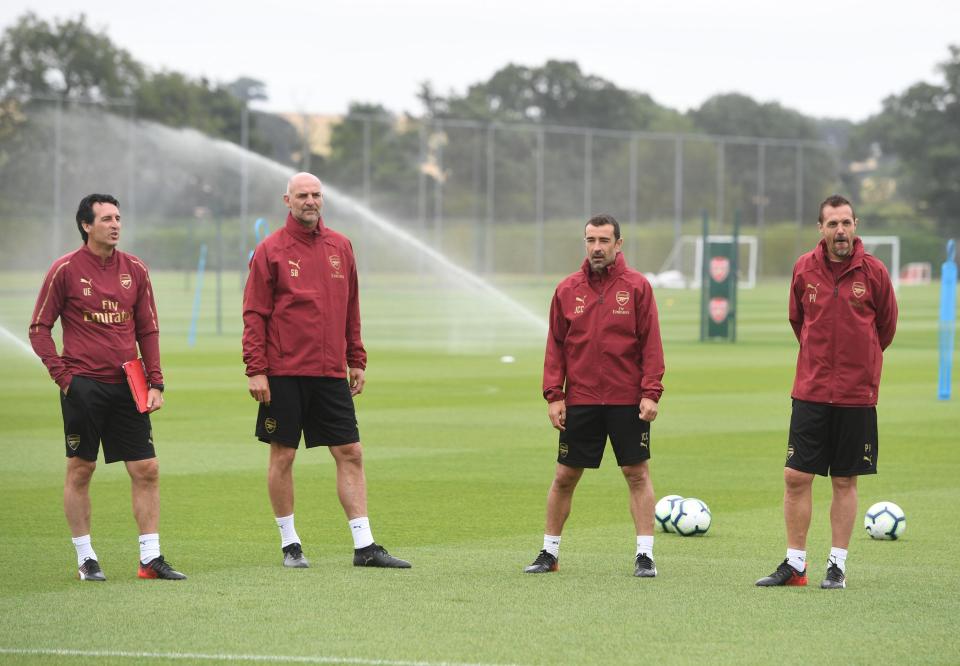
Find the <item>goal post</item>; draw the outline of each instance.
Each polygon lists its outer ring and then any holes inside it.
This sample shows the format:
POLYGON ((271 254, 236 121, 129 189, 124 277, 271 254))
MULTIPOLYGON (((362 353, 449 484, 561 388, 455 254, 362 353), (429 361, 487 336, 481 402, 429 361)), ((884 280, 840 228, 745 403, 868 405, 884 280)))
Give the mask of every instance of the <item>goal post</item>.
MULTIPOLYGON (((702 282, 703 260, 703 236, 683 235, 680 240, 674 247, 661 269, 661 273, 671 270, 679 271, 682 275, 687 288, 700 288, 702 282)), ((752 235, 740 235, 738 238, 739 254, 741 258, 746 251, 746 261, 741 260, 737 262, 738 270, 738 286, 750 289, 756 287, 758 259, 758 238, 752 235)), ((712 234, 708 237, 710 243, 732 243, 735 238, 731 235, 716 235, 712 234)))
POLYGON ((901 273, 900 252, 900 237, 891 235, 883 236, 860 236, 866 251, 875 256, 887 266, 894 289, 899 289, 901 273))
MULTIPOLYGON (((673 248, 661 267, 659 275, 664 276, 671 273, 670 285, 691 288, 700 288, 702 281, 703 259, 703 236, 683 235, 673 248)), ((901 273, 901 248, 899 236, 881 236, 861 236, 865 249, 886 265, 895 289, 899 289, 901 273)), ((757 235, 740 235, 738 241, 739 248, 738 279, 740 287, 749 289, 756 288, 759 246, 757 235)), ((733 242, 733 235, 711 235, 709 237, 710 242, 729 243, 733 242)))

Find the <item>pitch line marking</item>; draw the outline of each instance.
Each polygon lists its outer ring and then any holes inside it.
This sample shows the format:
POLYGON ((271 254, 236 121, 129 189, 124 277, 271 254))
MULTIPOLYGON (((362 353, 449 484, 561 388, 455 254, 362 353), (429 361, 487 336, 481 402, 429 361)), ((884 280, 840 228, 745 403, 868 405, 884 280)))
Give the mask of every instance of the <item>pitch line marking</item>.
POLYGON ((516 666, 505 664, 487 664, 477 663, 413 661, 322 656, 266 655, 231 654, 178 653, 67 649, 47 648, 10 648, 0 647, 0 654, 27 656, 90 657, 144 659, 232 661, 266 662, 271 663, 334 664, 352 664, 360 666, 516 666))

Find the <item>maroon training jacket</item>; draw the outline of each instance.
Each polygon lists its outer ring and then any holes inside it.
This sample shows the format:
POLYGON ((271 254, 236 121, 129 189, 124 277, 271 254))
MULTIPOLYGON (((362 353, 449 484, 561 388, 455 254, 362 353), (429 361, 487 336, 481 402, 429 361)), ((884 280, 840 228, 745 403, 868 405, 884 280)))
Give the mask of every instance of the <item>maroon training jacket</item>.
POLYGON ((825 242, 821 241, 814 250, 801 256, 794 267, 789 308, 789 319, 800 345, 792 397, 805 401, 842 406, 874 406, 877 402, 884 350, 889 346, 895 335, 898 312, 896 297, 886 267, 878 259, 866 252, 860 238, 855 238, 851 257, 839 278, 835 279, 829 264, 825 242))
POLYGON ((351 244, 346 237, 324 226, 322 218, 314 230, 307 230, 289 213, 285 226, 271 234, 258 246, 251 260, 243 301, 243 356, 247 375, 346 377, 346 368, 366 368, 366 354, 361 338, 357 271, 351 244))
POLYGON ((29 331, 31 345, 61 389, 66 389, 75 374, 106 383, 122 383, 126 381, 121 366, 124 362, 136 359, 138 344, 149 384, 162 384, 159 349, 159 332, 155 303, 147 268, 136 256, 117 250, 105 261, 84 246, 56 260, 47 273, 36 303, 29 331), (63 334, 63 351, 58 355, 51 329, 59 317, 63 334))
POLYGON ((557 287, 551 306, 543 379, 543 395, 548 402, 564 399, 567 405, 638 405, 642 397, 658 401, 663 391, 664 359, 656 304, 651 286, 641 273, 628 267, 621 252, 603 274, 592 279, 589 261, 585 260, 580 270, 564 279, 557 287))

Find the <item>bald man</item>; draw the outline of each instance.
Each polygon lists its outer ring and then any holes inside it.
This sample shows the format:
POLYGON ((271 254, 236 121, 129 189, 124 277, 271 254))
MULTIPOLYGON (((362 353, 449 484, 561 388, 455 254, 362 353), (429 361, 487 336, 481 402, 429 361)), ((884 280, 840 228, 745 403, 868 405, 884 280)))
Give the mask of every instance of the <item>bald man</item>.
POLYGON ((353 398, 363 392, 366 354, 361 338, 357 269, 350 240, 325 226, 321 215, 323 200, 321 180, 309 173, 297 173, 289 180, 283 200, 289 211, 284 226, 263 240, 252 256, 243 302, 243 354, 250 394, 259 404, 255 436, 269 446, 268 491, 280 533, 284 567, 305 568, 309 565, 294 525, 294 489, 292 467, 302 435, 307 449, 326 445, 335 461, 338 497, 347 517, 354 544, 354 566, 409 568, 411 564, 392 556, 373 539, 367 512, 365 476, 353 398))

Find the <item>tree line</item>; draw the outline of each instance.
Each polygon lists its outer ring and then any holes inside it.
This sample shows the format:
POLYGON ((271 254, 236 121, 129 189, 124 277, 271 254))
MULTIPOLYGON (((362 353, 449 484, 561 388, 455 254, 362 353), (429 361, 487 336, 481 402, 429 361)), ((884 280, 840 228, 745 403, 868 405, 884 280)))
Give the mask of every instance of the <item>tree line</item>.
MULTIPOLYGON (((382 186, 411 190, 416 184, 400 175, 421 169, 421 125, 455 119, 489 123, 524 123, 548 126, 582 126, 613 130, 758 137, 831 142, 840 154, 844 188, 876 218, 927 220, 944 236, 960 234, 960 47, 952 45, 946 60, 939 65, 940 82, 922 82, 884 100, 881 112, 863 122, 809 117, 774 102, 760 102, 738 93, 714 95, 697 108, 684 113, 661 105, 646 93, 623 89, 602 77, 583 72, 576 62, 551 60, 538 67, 509 64, 461 93, 438 94, 428 82, 420 86, 421 116, 396 116, 378 103, 354 103, 332 133, 329 155, 313 155, 295 127, 279 116, 261 112, 250 113, 249 147, 284 163, 335 174, 354 184, 361 181, 359 160, 365 144, 374 151, 372 179, 382 186), (364 136, 363 122, 373 117, 392 121, 376 125, 376 137, 364 136), (868 164, 866 169, 849 169, 849 164, 868 164)), ((240 143, 243 111, 249 102, 268 98, 264 82, 242 76, 226 84, 167 70, 151 71, 89 22, 85 16, 47 21, 28 11, 4 30, 0 44, 0 147, 28 119, 32 101, 52 97, 94 104, 123 113, 111 103, 121 99, 134 105, 136 117, 179 127, 192 127, 213 136, 240 143)), ((820 170, 815 164, 810 167, 814 184, 820 170)), ((738 168, 733 154, 730 174, 744 170, 738 168)))

